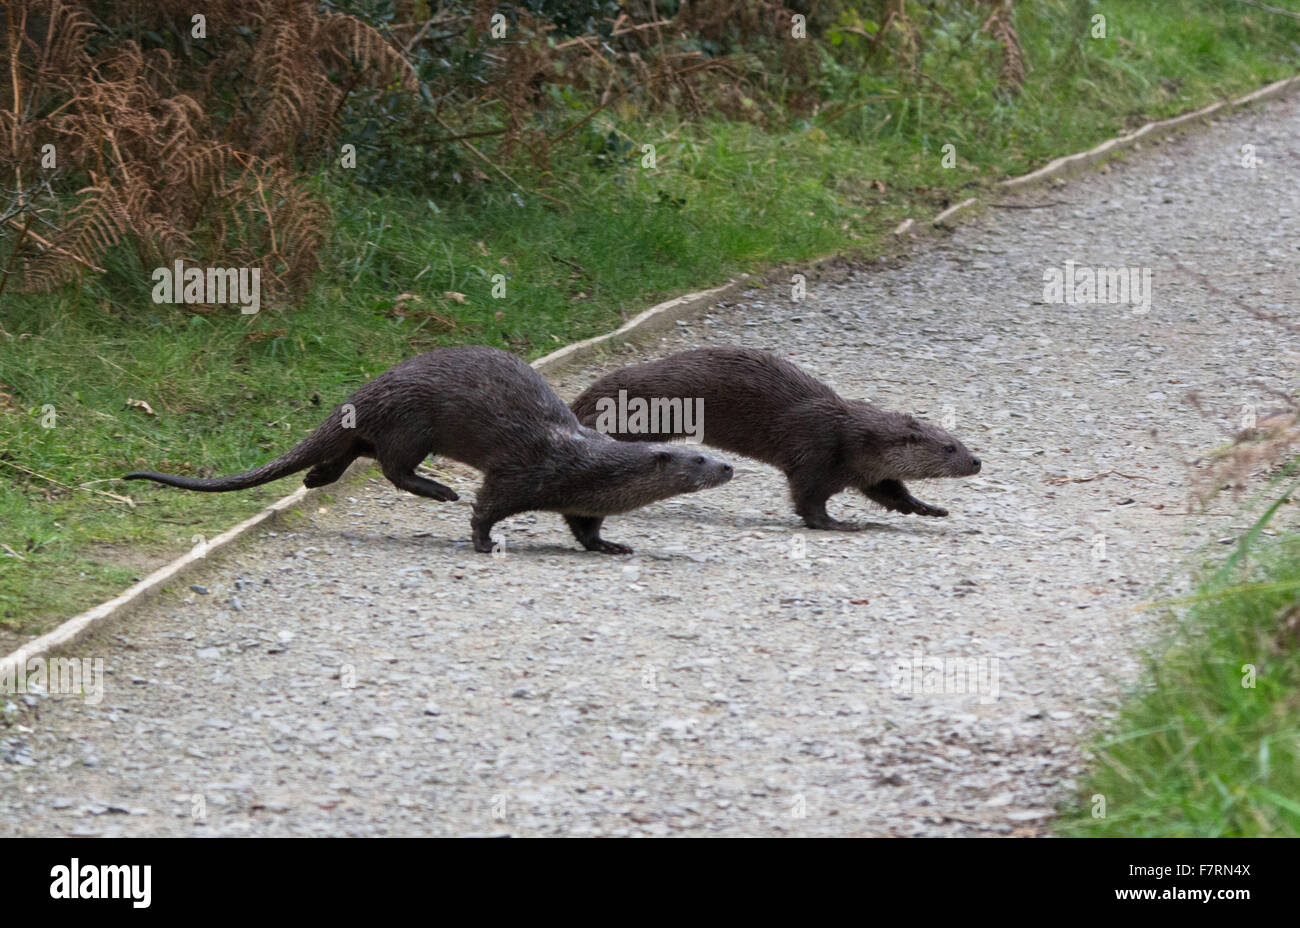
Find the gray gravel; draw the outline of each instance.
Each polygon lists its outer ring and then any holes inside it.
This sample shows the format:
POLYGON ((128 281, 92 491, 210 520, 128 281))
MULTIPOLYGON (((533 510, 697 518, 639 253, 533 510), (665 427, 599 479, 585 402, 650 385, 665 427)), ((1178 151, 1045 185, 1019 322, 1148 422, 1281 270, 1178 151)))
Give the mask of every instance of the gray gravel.
POLYGON ((1294 389, 1300 337, 1270 328, 1171 269, 1165 250, 1259 308, 1295 306, 1300 102, 1224 119, 1206 132, 1153 146, 1101 173, 1026 195, 1022 202, 1063 201, 1047 209, 999 210, 907 259, 813 284, 797 306, 783 287, 753 292, 646 345, 563 377, 556 387, 569 398, 607 368, 701 344, 774 347, 848 394, 955 424, 954 430, 986 463, 981 477, 915 485, 916 496, 951 509, 948 520, 889 515, 846 493, 831 501, 831 514, 870 523, 863 533, 807 533, 792 515, 780 474, 744 460, 731 484, 609 520, 606 535, 638 549, 632 559, 582 553, 556 515, 520 516, 498 526, 506 557, 475 555, 468 544, 472 473, 432 464, 464 497, 443 505, 397 492, 371 470, 306 517, 217 557, 149 606, 79 647, 78 656, 103 657, 109 676, 103 703, 41 697, 0 730, 0 834, 7 835, 959 835, 1040 833, 1081 770, 1081 745, 1140 667, 1134 653, 1163 630, 1158 616, 1137 608, 1155 593, 1180 590, 1189 564, 1218 553, 1246 522, 1221 499, 1208 514, 1187 515, 1191 458, 1223 441, 1248 402, 1268 406, 1267 388, 1294 389), (1154 267, 1155 299, 1146 316, 1125 307, 1044 305, 1042 272, 1065 263, 1154 267), (895 681, 895 665, 917 654, 997 669, 978 692, 931 692, 895 681), (1241 145, 1257 145, 1258 168, 1240 166, 1241 145), (1204 413, 1182 399, 1199 389, 1204 413))

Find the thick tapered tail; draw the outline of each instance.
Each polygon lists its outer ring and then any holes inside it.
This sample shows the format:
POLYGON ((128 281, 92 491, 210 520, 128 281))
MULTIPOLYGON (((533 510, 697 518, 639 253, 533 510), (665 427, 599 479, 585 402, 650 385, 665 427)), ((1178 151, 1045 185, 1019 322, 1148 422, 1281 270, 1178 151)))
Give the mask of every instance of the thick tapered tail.
POLYGON ((124 479, 146 479, 172 486, 203 492, 222 492, 246 489, 264 484, 339 457, 351 447, 352 437, 340 426, 337 411, 313 433, 284 455, 262 466, 240 474, 210 479, 193 478, 156 472, 135 472, 125 475, 124 479))

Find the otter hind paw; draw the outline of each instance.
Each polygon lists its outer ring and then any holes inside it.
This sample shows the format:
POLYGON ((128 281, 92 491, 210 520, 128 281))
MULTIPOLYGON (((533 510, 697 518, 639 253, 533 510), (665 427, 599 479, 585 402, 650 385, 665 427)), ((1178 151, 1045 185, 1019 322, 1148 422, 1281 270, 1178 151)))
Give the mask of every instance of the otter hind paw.
POLYGON ((632 548, 618 543, 607 541, 603 539, 597 539, 594 545, 588 549, 602 553, 617 555, 629 555, 634 553, 632 548))

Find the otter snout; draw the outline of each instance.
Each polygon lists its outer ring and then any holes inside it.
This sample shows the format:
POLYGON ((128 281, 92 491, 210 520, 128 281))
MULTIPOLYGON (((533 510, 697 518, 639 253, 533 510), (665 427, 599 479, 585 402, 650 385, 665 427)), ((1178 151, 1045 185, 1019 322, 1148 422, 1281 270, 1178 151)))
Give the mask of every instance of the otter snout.
POLYGON ((949 444, 944 447, 945 456, 948 464, 947 471, 951 476, 958 477, 972 476, 979 473, 982 468, 982 461, 955 439, 951 439, 949 444))
POLYGON ((710 488, 726 484, 734 475, 734 467, 728 463, 701 454, 696 460, 696 464, 702 468, 705 474, 706 486, 710 488))

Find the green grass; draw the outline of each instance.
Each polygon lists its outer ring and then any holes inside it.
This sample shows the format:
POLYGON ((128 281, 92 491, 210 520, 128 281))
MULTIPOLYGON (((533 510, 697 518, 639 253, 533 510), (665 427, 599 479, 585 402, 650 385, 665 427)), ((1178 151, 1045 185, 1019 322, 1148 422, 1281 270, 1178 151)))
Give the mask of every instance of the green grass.
MULTIPOLYGON (((1082 782, 1077 800, 1064 810, 1057 831, 1070 836, 1140 837, 1300 836, 1300 535, 1288 534, 1263 546, 1256 533, 1242 542, 1238 554, 1204 580, 1172 637, 1151 657, 1140 689, 1130 697, 1117 722, 1096 742, 1091 770, 1082 782), (1104 797, 1104 816, 1094 817, 1095 796, 1104 797), (1247 572, 1240 562, 1248 550, 1254 567, 1247 572)), ((1272 515, 1272 509, 1255 526, 1260 529, 1272 515)))
POLYGON ((523 191, 498 175, 450 194, 416 190, 405 183, 377 193, 336 167, 314 179, 334 212, 322 273, 304 298, 248 317, 231 311, 202 317, 150 302, 150 274, 126 247, 108 256, 108 274, 51 297, 4 294, 0 325, 15 337, 0 337, 0 541, 23 558, 0 555, 0 631, 34 632, 117 591, 201 534, 209 538, 291 488, 291 481, 243 493, 202 495, 111 479, 138 466, 189 474, 246 470, 285 450, 362 380, 419 351, 441 344, 485 342, 535 357, 569 341, 606 330, 661 298, 720 282, 736 272, 842 251, 877 254, 889 248, 888 233, 902 217, 928 218, 950 202, 1152 119, 1184 112, 1295 72, 1300 24, 1231 2, 1117 0, 1104 5, 1110 38, 1086 39, 1086 3, 1047 0, 1018 6, 1018 27, 1033 69, 1018 96, 996 88, 996 49, 970 41, 969 4, 944 7, 960 40, 931 35, 923 68, 930 79, 909 92, 886 57, 868 65, 827 67, 828 117, 786 119, 777 102, 758 101, 769 117, 764 126, 644 112, 628 101, 599 114, 544 175, 522 163, 508 169, 523 191), (657 168, 593 160, 585 146, 612 133, 632 148, 655 144, 657 168), (956 145, 957 168, 941 168, 942 146, 956 145), (491 296, 495 274, 506 275, 505 298, 491 296), (41 425, 45 405, 55 409, 54 428, 41 425), (127 406, 127 399, 146 401, 155 415, 127 406), (130 496, 134 507, 97 491, 130 496))

